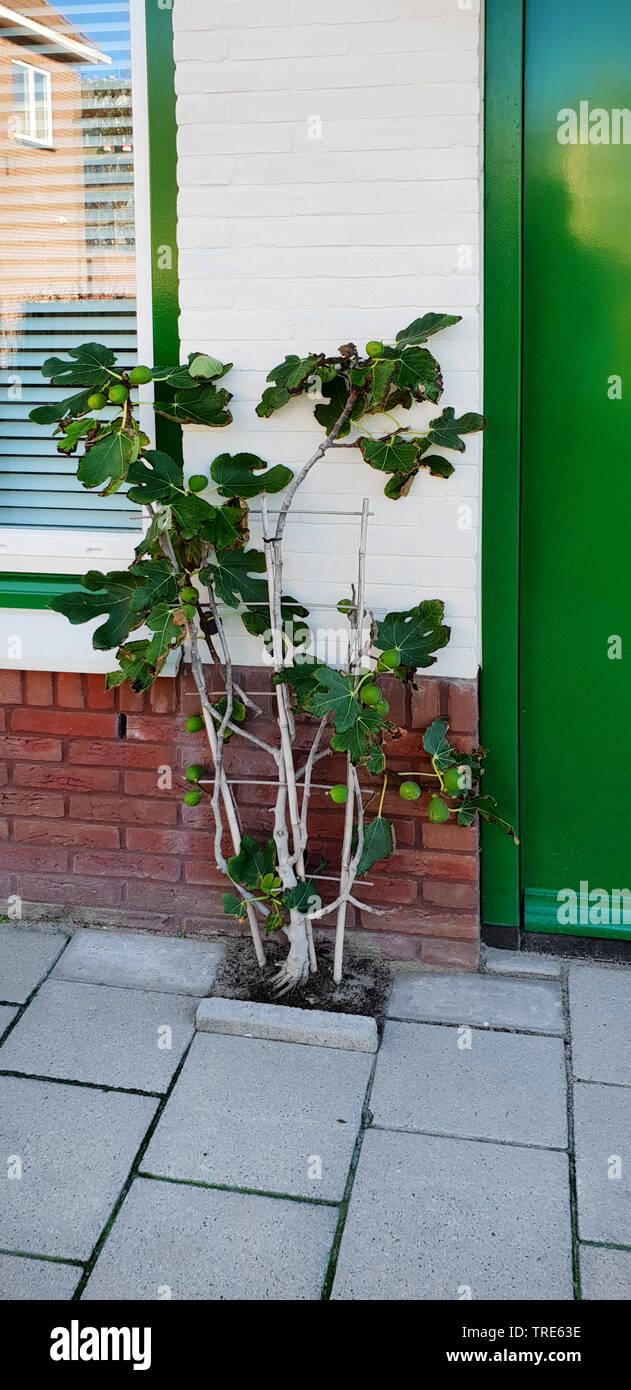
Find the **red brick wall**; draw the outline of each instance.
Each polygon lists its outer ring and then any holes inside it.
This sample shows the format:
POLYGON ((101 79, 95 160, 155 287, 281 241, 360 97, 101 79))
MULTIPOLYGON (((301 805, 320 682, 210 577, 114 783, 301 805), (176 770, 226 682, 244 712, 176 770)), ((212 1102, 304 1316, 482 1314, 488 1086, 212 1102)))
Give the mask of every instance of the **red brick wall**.
MULTIPOLYGON (((103 676, 0 671, 0 699, 6 723, 0 784, 0 893, 19 895, 25 904, 45 904, 77 921, 97 921, 198 936, 235 930, 235 923, 222 914, 221 893, 226 884, 213 865, 209 805, 184 806, 182 776, 191 760, 208 765, 204 736, 185 733, 185 718, 200 707, 188 668, 175 680, 160 678, 150 693, 136 696, 127 686, 106 693, 103 676), (158 790, 159 768, 172 768, 172 790, 158 790)), ((366 943, 392 957, 473 970, 478 956, 478 846, 476 829, 429 824, 425 803, 405 803, 394 790, 385 797, 384 809, 396 827, 397 855, 372 869, 357 895, 383 910, 381 917, 349 909, 349 926, 367 934, 366 943)), ((392 720, 408 731, 389 750, 388 766, 401 772, 429 766, 420 748, 422 731, 439 713, 448 716, 455 744, 464 751, 474 746, 477 720, 476 683, 429 678, 413 693, 392 677, 384 683, 392 720)), ((237 790, 244 829, 257 836, 271 835, 273 789, 260 780, 274 776, 274 766, 263 752, 235 737, 226 745, 225 766, 234 777, 255 779, 237 790)), ((313 791, 310 820, 312 844, 327 859, 329 875, 338 869, 343 808, 334 807, 325 790, 313 791)), ((267 672, 249 667, 235 676, 265 711, 249 725, 264 737, 274 732, 267 672)), ((332 756, 317 763, 313 781, 328 783, 345 779, 345 759, 332 756)), ((298 747, 309 748, 314 725, 306 721, 297 731, 298 747)), ((321 884, 324 899, 335 897, 335 883, 321 884)))

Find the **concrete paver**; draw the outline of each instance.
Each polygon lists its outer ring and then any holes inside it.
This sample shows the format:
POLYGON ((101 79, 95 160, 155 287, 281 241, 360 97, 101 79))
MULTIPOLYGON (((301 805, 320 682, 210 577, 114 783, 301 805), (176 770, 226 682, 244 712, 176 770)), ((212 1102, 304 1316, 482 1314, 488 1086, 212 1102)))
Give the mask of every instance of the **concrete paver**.
POLYGON ((0 1039, 11 1022, 16 1016, 18 1011, 17 1009, 2 1005, 0 1005, 0 1039))
POLYGON ((563 1148, 567 1146, 565 1047, 560 1039, 389 1021, 385 1027, 370 1102, 374 1123, 383 1127, 563 1148))
POLYGON ((574 1118, 579 1234, 582 1240, 631 1245, 631 1090, 620 1087, 579 1083, 574 1086, 574 1118))
POLYGON ((513 975, 542 976, 552 978, 559 978, 562 962, 556 957, 523 951, 514 951, 496 948, 486 948, 485 969, 492 974, 513 975))
POLYGON ((343 1195, 373 1059, 369 1054, 223 1035, 197 1034, 181 1073, 143 1159, 142 1171, 183 1179, 339 1201, 343 1195))
POLYGON ((26 1300, 31 1301, 67 1301, 71 1298, 83 1273, 81 1266, 65 1264, 50 1260, 42 1260, 0 1253, 0 1301, 26 1300))
POLYGON ((400 972, 396 977, 388 1011, 389 1017, 428 1022, 439 1022, 519 1029, 555 1034, 564 1032, 560 986, 553 981, 506 979, 475 974, 456 975, 400 972))
POLYGON ((49 980, 42 986, 0 1051, 0 1068, 43 1077, 53 1077, 125 1088, 160 1092, 166 1090, 184 1051, 193 1035, 196 1000, 187 996, 49 980))
POLYGON ((319 1299, 337 1221, 337 1209, 308 1203, 139 1179, 130 1190, 81 1298, 85 1300, 149 1300, 167 1297, 188 1300, 257 1300, 274 1302, 285 1296, 293 1301, 319 1299))
POLYGON ((2 925, 0 929, 0 999, 9 1003, 24 1003, 36 986, 47 975, 69 938, 63 933, 38 931, 18 925, 2 925))
POLYGON ((141 1142, 158 1106, 153 1098, 12 1077, 0 1076, 0 1149, 6 1156, 7 1176, 0 1185, 0 1244, 5 1250, 83 1260, 87 1259, 119 1196, 141 1142))
POLYGON ((252 1037, 373 1053, 378 1050, 378 1034, 374 1018, 355 1015, 272 1004, 257 1003, 236 999, 214 997, 201 1000, 196 1017, 197 1031, 252 1037))
MULTIPOLYGON (((318 1300, 358 1139, 361 1147, 333 1290, 335 1300, 573 1299, 563 1002, 559 958, 488 950, 484 976, 401 970, 397 975, 367 1111, 370 1128, 360 1134, 374 1054, 375 1029, 314 1012, 209 998, 222 944, 82 929, 69 942, 65 933, 7 924, 0 928, 0 1037, 13 1024, 0 1051, 0 1151, 6 1155, 6 1179, 0 1186, 0 1299, 70 1300, 82 1274, 78 1261, 87 1261, 101 1232, 113 1222, 83 1297, 91 1299, 318 1300), (190 1050, 128 1193, 132 1165, 152 1129, 159 1101, 190 1043, 190 1050)), ((631 1042, 628 1036, 631 972, 622 968, 569 962, 575 1155, 582 1297, 587 1300, 631 1298, 631 1247, 631 1225, 631 1042)))
POLYGON ((221 942, 205 942, 140 934, 131 932, 117 933, 100 930, 82 929, 76 933, 52 972, 52 978, 138 989, 190 995, 200 997, 210 993, 224 948, 221 942))
POLYGON ((579 1079, 631 1086, 631 971, 580 964, 572 966, 569 972, 570 1014, 572 1033, 572 1059, 574 1075, 579 1079))
POLYGON ((331 1296, 337 1300, 389 1300, 522 1299, 569 1300, 573 1297, 570 1216, 567 1156, 556 1152, 393 1132, 369 1130, 365 1134, 331 1296))
POLYGON ((631 1252, 594 1246, 581 1245, 580 1250, 581 1294, 583 1300, 631 1300, 631 1252))

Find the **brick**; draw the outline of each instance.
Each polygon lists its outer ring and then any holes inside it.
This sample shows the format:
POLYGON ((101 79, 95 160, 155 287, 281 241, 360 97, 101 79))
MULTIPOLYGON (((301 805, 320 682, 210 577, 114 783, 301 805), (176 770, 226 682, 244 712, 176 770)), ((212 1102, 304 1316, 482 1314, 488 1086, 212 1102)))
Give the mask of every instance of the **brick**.
POLYGON ((465 909, 477 910, 479 901, 479 894, 477 884, 469 883, 456 883, 445 880, 423 879, 422 884, 422 896, 425 903, 457 909, 465 909))
POLYGON ((475 734, 477 730, 478 716, 478 700, 477 683, 471 682, 454 682, 449 689, 449 718, 451 731, 475 734))
POLYGON ((376 932, 395 932, 420 936, 439 936, 446 939, 465 940, 473 939, 479 935, 479 920, 476 913, 460 913, 440 910, 420 901, 410 906, 404 905, 393 905, 380 916, 360 913, 361 924, 369 930, 376 932))
POLYGON ((37 872, 62 872, 68 868, 68 855, 65 849, 57 848, 28 846, 19 847, 12 843, 0 848, 0 865, 15 873, 21 870, 37 872))
POLYGON ((428 849, 461 852, 476 852, 478 843, 478 835, 476 826, 466 827, 458 826, 457 823, 433 824, 428 821, 423 820, 421 833, 423 846, 428 849))
POLYGON ((63 736, 94 738, 115 738, 117 730, 116 716, 112 714, 81 711, 71 712, 64 712, 56 710, 39 711, 35 709, 24 708, 13 711, 11 725, 12 731, 51 734, 63 736))
POLYGON ((0 786, 6 785, 8 778, 8 766, 6 762, 0 763, 0 786))
POLYGON ((405 846, 414 846, 417 838, 417 830, 416 823, 411 820, 401 820, 397 815, 392 816, 395 832, 396 843, 398 847, 405 846))
POLYGON ((478 865, 477 858, 469 854, 443 854, 431 851, 421 851, 405 850, 400 852, 397 860, 393 862, 401 872, 418 877, 431 877, 464 881, 478 881, 478 865))
POLYGON ((171 717, 129 715, 127 723, 127 736, 128 740, 159 742, 174 741, 185 734, 185 720, 183 716, 175 715, 171 717))
POLYGON ((66 875, 57 882, 49 877, 42 877, 35 874, 22 873, 17 876, 17 891, 24 900, 31 902, 46 902, 61 906, 82 905, 98 907, 116 907, 121 903, 122 893, 122 884, 118 882, 84 879, 74 875, 70 877, 66 875))
POLYGON ((57 765, 30 763, 16 763, 13 774, 13 782, 15 786, 47 788, 69 791, 115 791, 118 787, 120 774, 116 769, 106 768, 89 768, 75 767, 67 764, 57 765))
POLYGON ((16 703, 20 703, 22 699, 22 671, 6 670, 0 670, 0 704, 16 703))
POLYGON ((63 796, 50 792, 25 791, 20 789, 14 788, 0 791, 0 808, 7 813, 22 816, 60 817, 64 816, 64 801, 63 796))
POLYGON ((145 707, 145 694, 142 692, 134 692, 126 681, 118 690, 119 706, 121 712, 129 714, 142 712, 145 707))
POLYGON ((25 692, 27 704, 34 706, 50 706, 53 702, 53 688, 52 675, 45 671, 31 671, 25 673, 25 692))
POLYGON ((127 853, 115 853, 82 851, 74 856, 72 867, 74 873, 88 877, 117 877, 134 879, 149 878, 157 882, 176 883, 180 877, 181 866, 178 860, 156 855, 134 855, 127 853))
POLYGON ((442 939, 424 939, 422 945, 421 959, 424 964, 462 970, 477 971, 479 960, 479 941, 458 941, 442 939))
POLYGON ((379 684, 383 695, 389 704, 389 719, 394 723, 402 726, 408 722, 407 709, 407 688, 404 682, 395 677, 379 676, 379 684))
POLYGON ((15 819, 13 829, 15 842, 33 843, 44 843, 68 845, 80 845, 96 849, 116 849, 120 842, 119 831, 116 827, 86 823, 72 822, 68 820, 54 821, 35 821, 15 819))
POLYGON ((437 679, 419 679, 419 689, 411 692, 411 721, 413 729, 425 729, 432 721, 440 715, 440 684, 437 679))
POLYGON ((69 744, 68 755, 70 763, 88 765, 145 768, 157 769, 158 765, 170 765, 174 763, 175 753, 173 745, 139 745, 129 744, 125 739, 109 742, 86 741, 69 744))
POLYGON ((199 857, 185 861, 184 868, 185 882, 192 884, 226 885, 226 878, 216 866, 214 859, 199 857))
POLYGON ((166 830, 144 827, 129 827, 126 832, 126 844, 128 849, 134 851, 170 855, 194 854, 200 857, 207 857, 212 853, 213 837, 209 834, 192 830, 166 830))
POLYGON ((158 786, 158 767, 163 765, 158 764, 153 771, 127 771, 124 775, 124 788, 126 794, 134 796, 145 796, 176 797, 181 798, 185 789, 181 777, 174 769, 171 788, 158 786))
POLYGON ((82 709, 84 704, 83 677, 78 673, 57 673, 55 680, 56 703, 65 708, 82 709))
POLYGON ((411 759, 419 763, 426 758, 422 743, 422 737, 420 732, 408 731, 399 738, 393 738, 386 735, 383 746, 388 754, 392 753, 398 759, 411 759))
POLYGON ((0 840, 7 840, 9 833, 9 822, 5 819, 0 819, 0 840))
POLYGON ((9 737, 3 743, 3 750, 8 760, 26 759, 41 762, 57 762, 61 761, 63 753, 61 741, 39 737, 9 737))
POLYGON ((176 823, 176 807, 172 802, 127 797, 76 795, 70 798, 69 813, 70 817, 82 820, 91 819, 118 823, 171 825, 176 823))
POLYGON ((409 904, 416 901, 418 894, 418 885, 416 881, 402 877, 396 878, 376 874, 371 870, 368 876, 371 882, 371 886, 359 880, 356 885, 356 895, 359 899, 372 903, 396 903, 409 904))
POLYGON ((194 913, 200 916, 212 916, 226 920, 223 912, 222 893, 220 889, 200 886, 187 888, 180 885, 161 884, 142 881, 127 881, 126 886, 125 902, 134 910, 154 910, 181 915, 194 913))
POLYGON ((149 691, 149 699, 151 710, 157 714, 167 714, 173 712, 176 706, 175 697, 176 693, 174 680, 166 677, 157 680, 149 691))
POLYGON ((101 710, 109 710, 115 707, 115 691, 105 689, 105 676, 99 673, 87 674, 86 681, 87 690, 86 703, 88 709, 101 710))

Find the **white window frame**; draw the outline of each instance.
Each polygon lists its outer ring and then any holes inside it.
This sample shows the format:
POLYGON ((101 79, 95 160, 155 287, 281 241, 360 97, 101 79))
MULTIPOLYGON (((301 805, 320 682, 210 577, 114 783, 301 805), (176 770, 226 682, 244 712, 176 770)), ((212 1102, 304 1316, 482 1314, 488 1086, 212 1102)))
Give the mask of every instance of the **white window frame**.
MULTIPOLYGON (((0 569, 6 573, 43 573, 80 574, 92 569, 104 570, 126 568, 132 561, 143 529, 119 532, 67 528, 47 529, 0 526, 0 569)), ((136 263, 137 347, 139 362, 153 362, 151 244, 149 177, 149 135, 147 93, 145 0, 134 0, 130 7, 131 68, 132 80, 132 125, 133 129, 136 263)), ((152 404, 153 387, 140 387, 140 424, 153 441, 155 437, 152 404)))
POLYGON ((40 148, 53 148, 52 80, 50 70, 21 60, 11 59, 11 68, 18 67, 26 71, 28 87, 28 100, 27 107, 30 130, 28 134, 16 131, 15 139, 40 148), (45 138, 41 138, 32 133, 37 127, 37 107, 35 95, 35 88, 34 73, 45 77, 45 101, 47 133, 45 138))

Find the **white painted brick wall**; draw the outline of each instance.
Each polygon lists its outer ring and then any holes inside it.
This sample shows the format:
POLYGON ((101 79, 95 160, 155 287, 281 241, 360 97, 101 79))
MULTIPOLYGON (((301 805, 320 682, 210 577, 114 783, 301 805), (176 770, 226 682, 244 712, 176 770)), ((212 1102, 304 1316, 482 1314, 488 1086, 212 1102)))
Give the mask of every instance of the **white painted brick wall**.
MULTIPOLYGON (((322 435, 306 402, 298 400, 267 422, 254 414, 267 371, 289 352, 335 351, 343 341, 390 337, 413 318, 429 309, 459 312, 464 321, 435 340, 445 379, 444 402, 459 411, 480 409, 480 29, 478 0, 317 0, 174 0, 179 167, 179 232, 183 350, 204 349, 236 363, 227 383, 234 394, 234 424, 219 435, 191 428, 186 431, 187 466, 198 472, 221 450, 249 449, 271 462, 300 463, 322 435), (322 139, 309 139, 309 118, 321 118, 322 139), (460 269, 463 248, 470 248, 470 268, 460 269)), ((363 495, 371 497, 367 599, 378 614, 430 597, 444 597, 453 638, 433 669, 436 674, 473 678, 479 663, 478 596, 480 436, 472 436, 449 481, 420 476, 407 499, 394 503, 382 497, 384 479, 351 451, 332 451, 307 479, 298 506, 357 511, 363 495)), ((310 606, 314 622, 330 628, 336 619, 331 607, 348 591, 358 531, 358 521, 300 515, 287 530, 286 587, 310 606)), ((238 659, 257 661, 259 646, 239 636, 238 659)), ((414 419, 423 422, 438 410, 418 406, 414 419)))

